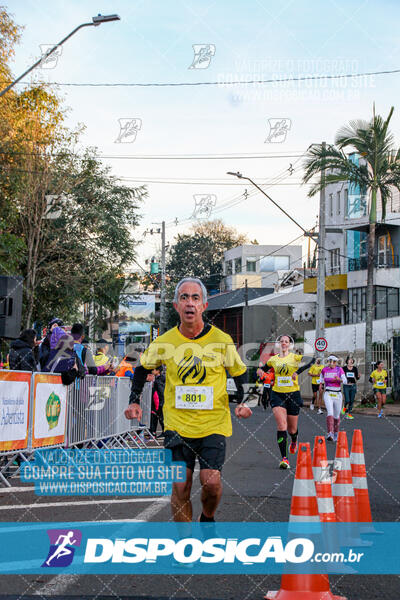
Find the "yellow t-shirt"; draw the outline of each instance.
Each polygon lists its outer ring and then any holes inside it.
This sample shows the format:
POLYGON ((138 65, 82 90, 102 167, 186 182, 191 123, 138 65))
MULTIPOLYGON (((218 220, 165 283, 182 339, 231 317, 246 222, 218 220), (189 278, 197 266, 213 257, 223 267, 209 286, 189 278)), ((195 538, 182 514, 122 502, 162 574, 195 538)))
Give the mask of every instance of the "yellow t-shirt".
POLYGON ((176 326, 154 340, 143 354, 140 360, 143 367, 152 369, 162 364, 166 365, 166 385, 164 395, 164 429, 176 431, 183 437, 198 438, 213 434, 220 434, 228 437, 232 435, 232 427, 226 383, 226 368, 232 377, 245 373, 246 367, 240 358, 231 337, 213 325, 206 334, 196 340, 185 338, 176 326))
POLYGON ((382 371, 375 370, 371 373, 370 377, 374 379, 375 383, 373 384, 373 388, 378 389, 384 389, 386 386, 385 380, 386 380, 388 376, 387 371, 383 369, 382 371))
POLYGON ((324 367, 323 365, 319 365, 315 364, 310 367, 310 368, 308 372, 312 377, 312 384, 316 385, 320 383, 319 381, 319 377, 321 372, 324 367))
POLYGON ((299 391, 298 379, 293 381, 292 376, 294 372, 296 372, 303 357, 298 354, 290 353, 285 357, 281 357, 277 355, 272 356, 267 362, 268 366, 273 367, 275 375, 275 382, 272 389, 277 392, 284 393, 299 391))
POLYGON ((94 357, 95 366, 102 366, 106 364, 109 360, 108 356, 100 352, 98 353, 96 353, 96 355, 94 357))

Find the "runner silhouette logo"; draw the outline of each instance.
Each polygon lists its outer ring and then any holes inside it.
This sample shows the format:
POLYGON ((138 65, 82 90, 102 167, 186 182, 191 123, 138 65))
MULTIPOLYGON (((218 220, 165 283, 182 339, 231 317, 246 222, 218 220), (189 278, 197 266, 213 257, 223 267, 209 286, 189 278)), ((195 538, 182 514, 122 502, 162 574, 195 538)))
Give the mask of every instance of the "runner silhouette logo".
POLYGON ((50 542, 50 547, 47 557, 41 567, 55 567, 57 568, 70 566, 74 558, 75 548, 80 546, 82 538, 82 531, 75 529, 52 529, 47 531, 50 542))

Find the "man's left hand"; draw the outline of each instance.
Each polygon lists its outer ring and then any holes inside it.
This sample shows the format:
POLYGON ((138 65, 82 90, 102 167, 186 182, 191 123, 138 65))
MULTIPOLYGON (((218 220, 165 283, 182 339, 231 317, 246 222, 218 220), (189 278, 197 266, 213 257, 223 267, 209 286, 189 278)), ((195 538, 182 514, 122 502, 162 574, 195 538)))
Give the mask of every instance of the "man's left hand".
POLYGON ((246 419, 250 417, 252 413, 251 409, 245 404, 239 404, 235 409, 235 414, 238 418, 242 418, 246 419))

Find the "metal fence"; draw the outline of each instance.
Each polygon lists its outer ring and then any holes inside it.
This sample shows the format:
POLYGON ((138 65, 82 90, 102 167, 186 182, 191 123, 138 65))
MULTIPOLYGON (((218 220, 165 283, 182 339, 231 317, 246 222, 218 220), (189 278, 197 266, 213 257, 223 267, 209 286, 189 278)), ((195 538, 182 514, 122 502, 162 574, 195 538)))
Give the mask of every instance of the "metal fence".
MULTIPOLYGON (((372 359, 375 364, 379 360, 384 360, 384 367, 388 374, 388 382, 387 384, 389 388, 392 388, 392 380, 393 382, 392 374, 393 370, 392 359, 392 342, 391 340, 386 343, 374 343, 372 347, 372 359)), ((366 375, 369 376, 369 373, 366 375)))
MULTIPOLYGON (((57 442, 50 437, 48 442, 41 444, 41 447, 84 448, 146 448, 149 443, 161 445, 149 431, 151 415, 152 383, 146 382, 141 396, 142 420, 126 420, 124 412, 128 406, 131 384, 131 380, 128 378, 87 375, 84 379, 78 379, 68 387, 65 402, 65 432, 57 442)), ((11 486, 9 479, 18 475, 20 462, 31 458, 38 447, 35 448, 35 426, 33 418, 35 412, 37 399, 35 395, 35 377, 42 375, 28 373, 31 382, 29 398, 29 422, 26 427, 27 437, 22 448, 20 440, 7 443, 7 448, 0 451, 0 482, 7 486, 11 486)), ((6 375, 3 376, 2 385, 7 385, 6 375)))

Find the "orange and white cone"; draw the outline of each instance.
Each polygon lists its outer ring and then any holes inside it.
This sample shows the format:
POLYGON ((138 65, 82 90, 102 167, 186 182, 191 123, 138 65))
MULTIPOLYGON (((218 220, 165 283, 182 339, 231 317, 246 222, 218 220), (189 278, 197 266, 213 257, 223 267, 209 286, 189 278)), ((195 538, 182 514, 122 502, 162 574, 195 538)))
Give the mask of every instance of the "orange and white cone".
MULTIPOLYGON (((353 484, 357 510, 358 521, 362 523, 372 523, 372 516, 369 497, 363 444, 362 431, 356 428, 353 433, 352 444, 350 458, 352 472, 353 484)), ((377 530, 371 525, 361 526, 361 533, 372 533, 377 534, 382 532, 377 530)))
POLYGON ((350 459, 354 492, 357 511, 357 518, 358 522, 372 522, 372 517, 369 498, 365 462, 364 454, 362 433, 360 429, 355 429, 353 433, 351 452, 350 459))
MULTIPOLYGON (((289 523, 307 523, 320 522, 317 500, 313 476, 310 443, 300 443, 298 452, 289 523)), ((334 596, 330 590, 329 579, 327 575, 319 574, 282 574, 280 591, 269 591, 265 597, 266 600, 347 600, 342 597, 334 596)))
POLYGON ((338 522, 357 522, 357 511, 353 486, 350 459, 348 449, 347 436, 345 431, 340 431, 338 436, 335 459, 335 467, 333 471, 333 476, 332 491, 334 504, 335 508, 336 518, 338 522))
POLYGON ((336 522, 336 517, 332 493, 331 478, 329 472, 328 466, 326 444, 324 436, 316 436, 314 441, 313 458, 312 467, 316 491, 319 514, 321 522, 336 522))
MULTIPOLYGON (((347 435, 345 431, 340 431, 338 437, 335 460, 335 467, 333 473, 333 479, 332 490, 337 522, 348 523, 358 523, 357 507, 354 492, 350 459, 348 449, 347 435)), ((360 532, 358 524, 349 529, 349 534, 341 541, 341 545, 350 546, 369 546, 373 543, 365 541, 360 538, 360 532)))

